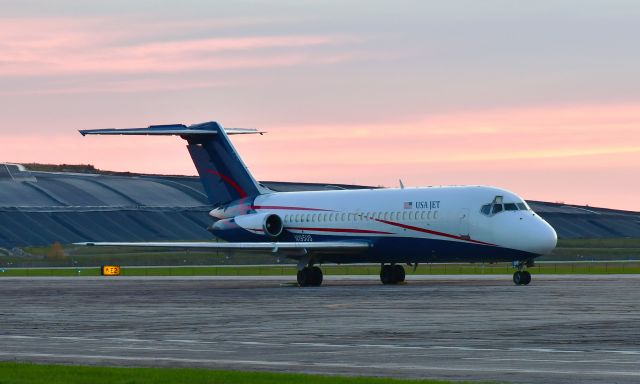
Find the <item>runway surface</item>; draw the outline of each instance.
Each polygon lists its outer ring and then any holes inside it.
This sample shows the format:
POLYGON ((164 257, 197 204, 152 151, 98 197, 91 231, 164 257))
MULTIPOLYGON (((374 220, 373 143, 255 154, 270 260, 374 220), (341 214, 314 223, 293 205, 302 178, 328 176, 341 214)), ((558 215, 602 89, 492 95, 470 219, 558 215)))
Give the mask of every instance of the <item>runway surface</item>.
POLYGON ((535 276, 531 286, 514 286, 508 276, 485 276, 409 277, 406 286, 381 286, 375 277, 329 277, 323 287, 306 289, 280 284, 294 281, 285 277, 243 279, 194 277, 174 278, 0 278, 0 360, 139 366, 183 366, 320 373, 502 381, 518 383, 640 383, 640 276, 535 276))

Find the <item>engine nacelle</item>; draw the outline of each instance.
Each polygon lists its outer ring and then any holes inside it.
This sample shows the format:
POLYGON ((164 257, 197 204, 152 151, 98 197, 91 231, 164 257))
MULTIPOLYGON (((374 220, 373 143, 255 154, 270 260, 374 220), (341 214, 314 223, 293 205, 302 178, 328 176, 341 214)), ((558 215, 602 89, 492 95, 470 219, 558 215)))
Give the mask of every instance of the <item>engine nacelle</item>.
POLYGON ((237 225, 248 231, 256 234, 265 235, 273 238, 277 237, 282 233, 284 228, 283 221, 278 215, 271 213, 255 213, 253 214, 249 214, 236 216, 234 219, 237 225))

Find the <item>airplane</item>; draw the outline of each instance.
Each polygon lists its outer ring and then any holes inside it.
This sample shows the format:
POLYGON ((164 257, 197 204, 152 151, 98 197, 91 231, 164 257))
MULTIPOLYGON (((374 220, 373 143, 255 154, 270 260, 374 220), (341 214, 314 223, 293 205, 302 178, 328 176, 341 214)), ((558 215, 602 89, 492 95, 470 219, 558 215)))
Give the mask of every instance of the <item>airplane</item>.
POLYGON ((516 270, 513 275, 515 285, 529 285, 532 275, 525 268, 533 266, 536 257, 551 253, 557 242, 556 232, 547 222, 534 212, 522 198, 508 190, 486 186, 445 186, 418 188, 398 188, 286 192, 275 192, 255 180, 231 143, 229 135, 264 134, 256 129, 238 128, 224 128, 215 121, 187 126, 183 124, 157 125, 141 128, 80 130, 81 135, 175 135, 187 141, 187 147, 198 173, 212 209, 209 214, 213 222, 207 230, 223 242, 85 242, 77 245, 100 246, 130 246, 267 252, 297 260, 297 280, 299 287, 320 286, 324 278, 320 265, 327 263, 377 263, 381 264, 380 279, 383 284, 404 283, 406 275, 403 264, 416 267, 420 263, 444 263, 459 262, 482 263, 511 262, 516 270))

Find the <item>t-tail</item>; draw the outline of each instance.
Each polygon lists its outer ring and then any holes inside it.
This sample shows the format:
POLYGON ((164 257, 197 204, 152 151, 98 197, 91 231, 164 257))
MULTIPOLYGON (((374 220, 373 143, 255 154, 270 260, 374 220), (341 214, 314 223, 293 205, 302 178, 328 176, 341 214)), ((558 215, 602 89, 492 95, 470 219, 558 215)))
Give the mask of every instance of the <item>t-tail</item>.
POLYGON ((189 126, 181 124, 165 125, 153 125, 145 128, 79 130, 82 135, 174 135, 179 136, 188 142, 187 147, 198 172, 205 191, 211 204, 216 206, 240 199, 257 196, 271 191, 257 182, 253 177, 233 146, 227 135, 240 134, 260 134, 264 133, 254 129, 238 128, 224 128, 216 122, 208 122, 189 126))

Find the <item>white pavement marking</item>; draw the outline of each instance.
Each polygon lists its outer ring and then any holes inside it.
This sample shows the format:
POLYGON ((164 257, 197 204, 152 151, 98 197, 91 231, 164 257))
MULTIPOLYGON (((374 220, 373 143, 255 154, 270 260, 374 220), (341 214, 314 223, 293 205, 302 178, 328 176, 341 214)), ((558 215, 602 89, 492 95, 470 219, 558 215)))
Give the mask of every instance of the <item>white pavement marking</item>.
POLYGON ((101 339, 82 337, 69 337, 57 336, 53 336, 49 338, 52 339, 56 340, 75 341, 98 341, 101 339))
POLYGON ((183 351, 190 352, 211 352, 215 351, 216 352, 233 353, 238 352, 233 350, 226 350, 214 349, 216 350, 208 349, 200 349, 178 348, 154 347, 133 347, 127 346, 121 347, 103 346, 99 349, 112 350, 139 350, 162 351, 174 351, 185 352, 183 351))
POLYGON ((470 357, 472 358, 463 358, 463 360, 469 360, 492 361, 508 361, 531 362, 558 363, 575 363, 596 364, 600 363, 623 364, 629 364, 640 365, 640 361, 634 361, 612 360, 569 360, 547 359, 539 359, 517 358, 493 358, 489 357, 485 358, 481 357, 476 358, 470 357))
MULTIPOLYGON (((42 337, 38 336, 16 335, 0 335, 0 338, 22 340, 26 340, 47 339, 65 341, 112 341, 132 343, 155 343, 159 342, 189 344, 203 344, 207 345, 220 344, 231 344, 240 345, 277 347, 290 346, 298 346, 328 348, 363 348, 384 349, 407 350, 448 350, 489 352, 528 352, 541 353, 570 354, 581 354, 602 353, 628 355, 640 355, 640 350, 569 350, 549 348, 487 348, 463 346, 440 346, 436 345, 426 346, 409 346, 389 344, 346 344, 299 342, 281 343, 271 342, 249 341, 231 341, 227 340, 213 341, 182 339, 168 339, 160 340, 129 338, 97 338, 75 337, 48 336, 42 337)), ((116 346, 112 349, 127 349, 127 347, 121 346, 116 346)))

